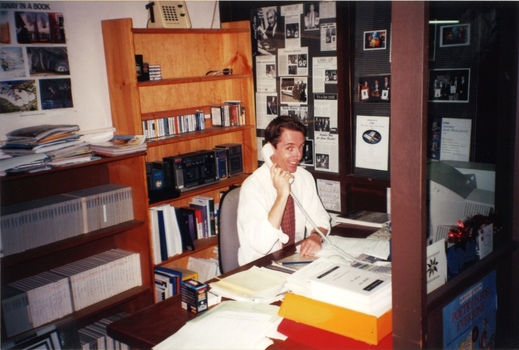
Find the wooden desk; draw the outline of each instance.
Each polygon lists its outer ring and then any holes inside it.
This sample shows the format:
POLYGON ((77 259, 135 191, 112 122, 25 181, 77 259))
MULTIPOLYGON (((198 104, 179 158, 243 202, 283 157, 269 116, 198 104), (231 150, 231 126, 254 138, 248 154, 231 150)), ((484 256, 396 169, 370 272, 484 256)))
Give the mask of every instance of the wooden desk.
MULTIPOLYGON (((148 307, 123 319, 108 325, 107 330, 108 335, 114 339, 129 345, 132 348, 145 349, 149 349, 161 342, 184 326, 186 322, 192 319, 196 316, 188 312, 181 307, 181 296, 177 295, 161 302, 148 307)), ((291 246, 275 252, 221 276, 222 278, 240 271, 244 271, 254 266, 265 266, 270 264, 274 260, 278 260, 296 253, 296 246, 291 246)), ((365 237, 376 230, 376 229, 357 226, 338 225, 332 229, 332 234, 336 235, 354 237, 365 237)), ((289 338, 284 341, 274 340, 274 344, 268 348, 271 350, 282 349, 296 349, 301 350, 314 348, 305 347, 289 338)))

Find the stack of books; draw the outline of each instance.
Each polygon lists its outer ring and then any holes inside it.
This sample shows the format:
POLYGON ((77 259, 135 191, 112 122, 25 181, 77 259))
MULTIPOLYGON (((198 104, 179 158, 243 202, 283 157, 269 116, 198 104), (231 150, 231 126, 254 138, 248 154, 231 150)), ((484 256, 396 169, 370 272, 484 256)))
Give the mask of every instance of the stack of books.
POLYGON ((153 260, 156 265, 168 259, 185 251, 190 251, 195 250, 194 241, 198 239, 211 237, 216 235, 216 218, 214 200, 212 197, 198 195, 193 198, 191 203, 187 206, 175 207, 170 204, 166 204, 154 206, 149 209, 150 217, 150 222, 153 251, 153 260))
POLYGON ((66 265, 9 283, 2 292, 2 314, 8 338, 58 319, 135 287, 142 285, 142 279, 139 254, 121 249, 112 249, 74 262, 66 265))
POLYGON ((127 221, 133 220, 133 203, 131 187, 113 184, 107 184, 72 192, 43 198, 2 207, 0 211, 0 236, 2 245, 0 247, 0 256, 6 256, 22 252, 34 248, 118 224, 127 221))
POLYGON ((146 139, 144 135, 116 135, 110 140, 105 142, 92 144, 90 146, 91 150, 96 154, 104 156, 113 157, 128 154, 146 151, 147 147, 145 141, 146 139))
POLYGON ((10 172, 31 171, 48 169, 52 166, 60 166, 78 163, 92 160, 91 151, 89 145, 86 141, 80 140, 79 129, 79 125, 66 125, 62 124, 58 125, 43 124, 14 130, 6 134, 7 139, 1 149, 4 154, 14 157, 21 157, 14 162, 12 161, 13 166, 7 169, 1 169, 10 172), (39 162, 34 162, 34 155, 40 155, 39 162))
POLYGON ((129 346, 114 339, 107 335, 107 325, 108 325, 129 315, 125 312, 121 312, 102 319, 85 327, 78 329, 79 340, 83 349, 111 349, 130 350, 129 346))
POLYGON ((224 101, 222 105, 211 106, 211 117, 213 126, 222 126, 224 127, 246 125, 246 120, 245 109, 242 105, 241 101, 237 100, 227 100, 229 101, 224 101))

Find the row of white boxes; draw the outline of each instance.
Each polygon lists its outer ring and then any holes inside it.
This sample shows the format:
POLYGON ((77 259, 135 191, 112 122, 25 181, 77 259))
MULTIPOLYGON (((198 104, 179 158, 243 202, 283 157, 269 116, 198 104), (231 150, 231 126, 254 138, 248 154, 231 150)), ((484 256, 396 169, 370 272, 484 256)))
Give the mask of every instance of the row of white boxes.
POLYGON ((2 301, 3 315, 8 338, 12 336, 60 318, 135 287, 142 285, 140 254, 120 249, 112 249, 42 273, 15 281, 4 287, 2 301))
POLYGON ((1 243, 0 256, 7 256, 68 238, 76 236, 128 221, 134 218, 131 187, 112 184, 103 185, 8 206, 1 209, 0 224, 1 229, 0 233, 1 243))

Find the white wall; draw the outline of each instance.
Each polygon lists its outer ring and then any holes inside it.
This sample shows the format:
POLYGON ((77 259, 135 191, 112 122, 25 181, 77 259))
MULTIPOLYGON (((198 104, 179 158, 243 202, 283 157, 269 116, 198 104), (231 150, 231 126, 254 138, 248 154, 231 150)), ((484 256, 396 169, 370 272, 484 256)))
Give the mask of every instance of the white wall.
MULTIPOLYGON (((27 113, 20 113, 0 114, 0 140, 5 139, 5 134, 10 131, 22 127, 41 124, 79 124, 82 133, 87 133, 90 141, 104 140, 112 136, 112 126, 101 26, 101 19, 125 18, 129 17, 133 19, 133 26, 137 28, 146 28, 148 13, 145 7, 148 1, 61 1, 48 3, 51 10, 45 12, 59 12, 63 13, 65 20, 66 41, 71 75, 73 96, 73 108, 40 111, 27 113)), ((187 6, 193 28, 219 28, 220 24, 218 8, 215 1, 188 1, 187 6)), ((16 40, 10 41, 16 45, 16 40)))

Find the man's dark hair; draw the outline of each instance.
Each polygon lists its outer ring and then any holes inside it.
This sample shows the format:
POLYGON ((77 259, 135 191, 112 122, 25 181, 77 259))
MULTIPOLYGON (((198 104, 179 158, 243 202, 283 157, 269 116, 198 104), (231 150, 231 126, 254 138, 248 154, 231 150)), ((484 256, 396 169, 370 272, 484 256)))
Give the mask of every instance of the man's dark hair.
POLYGON ((268 125, 265 131, 264 137, 266 142, 270 142, 276 148, 282 133, 285 129, 301 132, 306 139, 307 130, 306 126, 301 123, 296 117, 290 116, 278 116, 271 121, 268 125))

